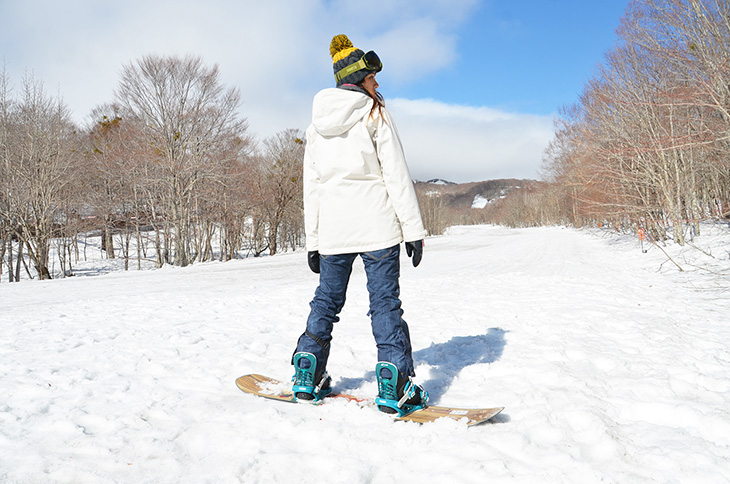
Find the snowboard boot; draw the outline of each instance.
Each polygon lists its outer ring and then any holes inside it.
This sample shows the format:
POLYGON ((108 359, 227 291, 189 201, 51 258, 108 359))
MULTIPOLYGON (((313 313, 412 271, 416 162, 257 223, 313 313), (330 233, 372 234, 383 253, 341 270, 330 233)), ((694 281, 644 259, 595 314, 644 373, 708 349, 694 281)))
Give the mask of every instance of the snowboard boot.
POLYGON ((293 383, 292 391, 296 399, 317 402, 327 395, 332 392, 331 383, 331 379, 327 372, 323 370, 317 371, 317 359, 313 354, 304 352, 297 352, 293 358, 293 362, 295 369, 295 373, 292 379, 293 383))
POLYGON ((398 370, 392 363, 386 362, 379 362, 376 366, 376 374, 378 381, 379 396, 374 400, 380 411, 391 414, 396 414, 400 417, 421 409, 427 407, 428 394, 423 388, 412 381, 411 377, 399 376, 398 370))

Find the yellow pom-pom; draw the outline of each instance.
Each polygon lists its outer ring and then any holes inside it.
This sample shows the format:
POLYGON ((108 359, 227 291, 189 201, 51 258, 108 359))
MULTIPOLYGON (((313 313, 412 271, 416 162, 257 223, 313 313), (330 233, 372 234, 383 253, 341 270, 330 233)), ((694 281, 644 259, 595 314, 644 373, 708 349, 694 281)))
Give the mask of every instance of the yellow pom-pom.
POLYGON ((333 37, 330 46, 330 56, 334 59, 337 54, 343 51, 348 50, 352 51, 354 48, 353 44, 347 36, 343 34, 340 34, 333 37))

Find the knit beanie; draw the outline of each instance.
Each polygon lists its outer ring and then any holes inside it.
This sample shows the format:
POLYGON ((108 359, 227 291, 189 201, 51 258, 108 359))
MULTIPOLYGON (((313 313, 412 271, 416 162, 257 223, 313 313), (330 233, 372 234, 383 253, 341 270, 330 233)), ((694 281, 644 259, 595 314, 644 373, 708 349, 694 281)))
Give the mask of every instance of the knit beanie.
MULTIPOLYGON (((349 38, 344 33, 333 37, 330 46, 330 54, 333 60, 333 69, 335 75, 342 69, 359 61, 365 53, 361 49, 355 48, 349 38)), ((344 84, 359 84, 369 73, 373 72, 366 69, 360 69, 350 74, 339 80, 335 79, 338 87, 344 84)))

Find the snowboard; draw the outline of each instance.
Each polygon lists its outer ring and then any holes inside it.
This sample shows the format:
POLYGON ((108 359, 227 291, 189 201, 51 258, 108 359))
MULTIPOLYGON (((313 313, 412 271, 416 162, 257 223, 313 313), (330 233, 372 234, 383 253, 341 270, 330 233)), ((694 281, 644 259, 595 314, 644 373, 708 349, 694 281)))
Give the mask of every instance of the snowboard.
MULTIPOLYGON (((432 422, 440 418, 448 418, 456 420, 466 419, 467 426, 474 426, 485 422, 491 419, 502 411, 504 407, 472 409, 458 408, 439 406, 428 406, 404 416, 395 418, 395 420, 422 423, 432 422)), ((296 403, 297 401, 291 390, 291 383, 287 383, 265 376, 257 374, 250 374, 239 377, 236 381, 238 388, 244 392, 265 398, 286 402, 296 403)), ((337 399, 352 401, 364 406, 374 406, 374 399, 358 397, 341 393, 333 392, 315 404, 320 404, 337 399)))

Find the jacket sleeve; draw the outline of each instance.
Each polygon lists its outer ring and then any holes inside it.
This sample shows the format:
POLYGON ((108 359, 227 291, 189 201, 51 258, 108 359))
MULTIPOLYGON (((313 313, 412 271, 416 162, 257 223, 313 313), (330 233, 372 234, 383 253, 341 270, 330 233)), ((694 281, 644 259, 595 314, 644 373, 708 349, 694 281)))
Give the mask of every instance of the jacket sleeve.
POLYGON ((303 198, 305 225, 306 245, 307 251, 315 251, 319 250, 319 208, 320 204, 319 197, 319 177, 314 166, 314 160, 312 156, 314 137, 309 129, 307 132, 305 150, 303 161, 303 198))
POLYGON ((413 182, 407 165, 403 148, 393 120, 387 110, 383 108, 380 116, 377 117, 377 127, 375 135, 376 148, 389 198, 399 220, 404 239, 408 242, 424 239, 427 233, 424 228, 413 182))

